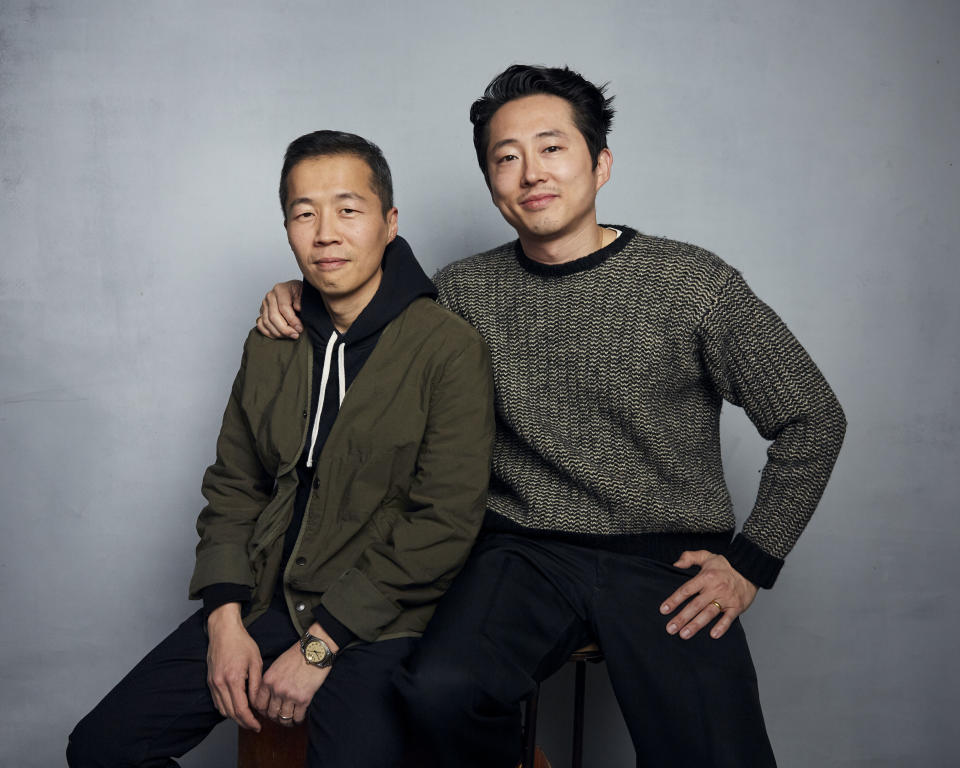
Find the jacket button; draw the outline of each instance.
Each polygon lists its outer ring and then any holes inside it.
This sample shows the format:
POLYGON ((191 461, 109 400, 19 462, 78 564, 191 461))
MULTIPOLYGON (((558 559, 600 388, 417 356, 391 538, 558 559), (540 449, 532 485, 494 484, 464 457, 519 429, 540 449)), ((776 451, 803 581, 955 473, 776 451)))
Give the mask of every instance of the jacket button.
POLYGON ((298 602, 295 606, 295 610, 298 612, 302 613, 306 608, 306 606, 304 602, 298 602))
POLYGON ((308 416, 308 412, 305 409, 302 413, 302 416, 305 420, 308 416))
POLYGON ((318 478, 313 480, 313 487, 315 490, 320 488, 320 481, 318 478))
POLYGON ((305 566, 307 562, 305 557, 300 557, 296 558, 295 563, 298 566, 305 566))

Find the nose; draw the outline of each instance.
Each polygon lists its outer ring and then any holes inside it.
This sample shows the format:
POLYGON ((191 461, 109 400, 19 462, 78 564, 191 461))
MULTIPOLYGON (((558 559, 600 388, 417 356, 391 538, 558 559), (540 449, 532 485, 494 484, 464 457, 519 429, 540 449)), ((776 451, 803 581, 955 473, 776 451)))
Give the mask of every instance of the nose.
POLYGON ((316 227, 314 235, 314 245, 321 246, 340 243, 341 239, 337 225, 335 212, 319 211, 316 217, 316 227))
POLYGON ((524 161, 523 169, 522 184, 525 186, 532 186, 545 180, 546 174, 544 167, 538 154, 536 153, 530 153, 524 161))

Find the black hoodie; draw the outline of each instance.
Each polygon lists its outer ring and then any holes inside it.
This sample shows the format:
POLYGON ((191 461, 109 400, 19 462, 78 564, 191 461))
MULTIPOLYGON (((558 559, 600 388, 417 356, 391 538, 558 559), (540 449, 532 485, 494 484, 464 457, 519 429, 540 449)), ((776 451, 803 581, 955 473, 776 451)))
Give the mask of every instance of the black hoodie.
MULTIPOLYGON (((303 281, 300 316, 313 348, 312 388, 307 439, 297 468, 298 484, 293 516, 285 534, 282 560, 274 598, 283 605, 282 576, 297 540, 314 479, 314 468, 335 421, 343 398, 376 345, 385 326, 402 312, 413 301, 422 296, 435 298, 438 292, 418 263, 408 243, 398 235, 385 249, 382 264, 383 273, 377 292, 343 335, 336 331, 319 292, 307 280, 303 281)), ((247 602, 250 598, 250 589, 241 585, 217 584, 203 590, 204 608, 206 613, 227 602, 247 602)), ((319 605, 314 616, 341 649, 355 635, 319 605)))

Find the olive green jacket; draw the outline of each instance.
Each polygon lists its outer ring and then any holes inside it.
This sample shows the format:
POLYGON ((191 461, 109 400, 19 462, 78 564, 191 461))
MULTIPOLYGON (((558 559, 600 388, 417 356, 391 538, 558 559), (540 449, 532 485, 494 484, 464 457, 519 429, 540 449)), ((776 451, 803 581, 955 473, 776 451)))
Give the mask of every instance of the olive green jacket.
MULTIPOLYGON (((316 465, 313 487, 296 544, 283 575, 285 600, 295 625, 302 633, 313 622, 312 609, 318 603, 364 641, 422 633, 437 602, 463 564, 482 522, 494 428, 491 371, 486 345, 465 321, 426 298, 416 299, 389 324, 348 390, 316 465)), ((307 438, 313 350, 305 332, 297 341, 271 340, 251 330, 225 412, 217 446, 217 459, 204 476, 203 493, 208 502, 196 523, 200 537, 189 595, 196 599, 209 584, 232 583, 252 587, 252 602, 244 620, 249 624, 269 606, 279 572, 284 535, 292 516, 298 481, 296 467, 307 438)))

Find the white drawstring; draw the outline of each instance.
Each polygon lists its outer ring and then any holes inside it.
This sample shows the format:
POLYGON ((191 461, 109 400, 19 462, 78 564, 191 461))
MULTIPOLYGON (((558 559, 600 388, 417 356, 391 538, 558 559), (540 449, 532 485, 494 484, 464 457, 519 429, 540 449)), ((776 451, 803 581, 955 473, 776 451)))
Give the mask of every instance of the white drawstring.
POLYGON ((338 353, 339 393, 339 401, 338 405, 342 405, 345 395, 345 344, 341 344, 338 353))
MULTIPOLYGON (((333 350, 338 338, 336 331, 331 331, 331 335, 326 346, 317 406, 307 463, 307 467, 313 467, 313 454, 318 434, 322 408, 329 376, 330 366, 333 350)), ((340 383, 340 402, 343 398, 343 346, 341 346, 339 371, 341 376, 340 383)))

